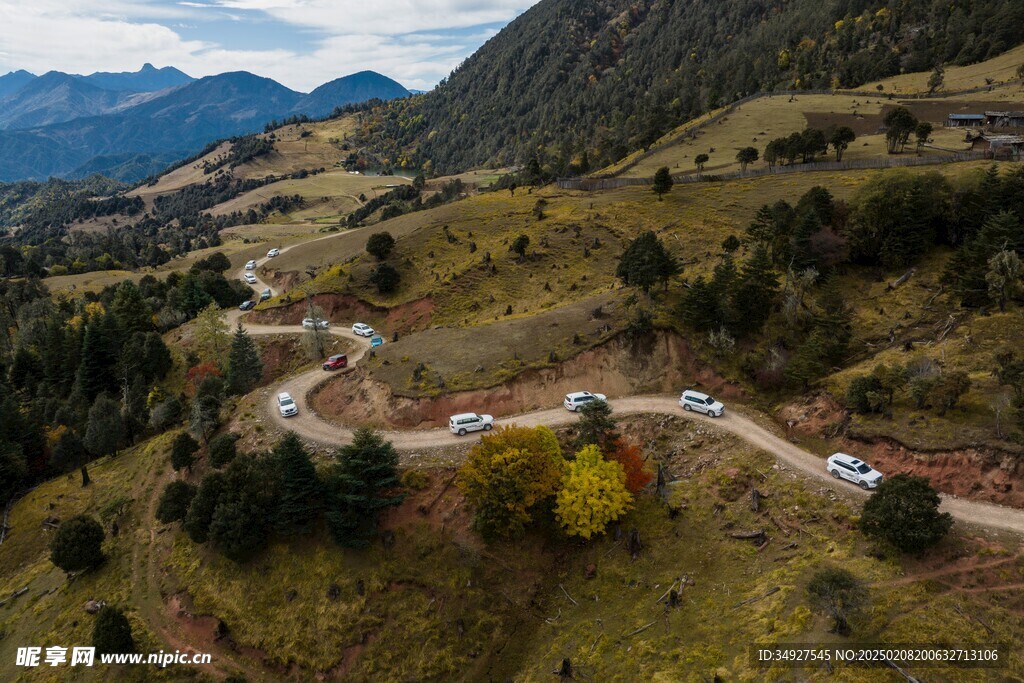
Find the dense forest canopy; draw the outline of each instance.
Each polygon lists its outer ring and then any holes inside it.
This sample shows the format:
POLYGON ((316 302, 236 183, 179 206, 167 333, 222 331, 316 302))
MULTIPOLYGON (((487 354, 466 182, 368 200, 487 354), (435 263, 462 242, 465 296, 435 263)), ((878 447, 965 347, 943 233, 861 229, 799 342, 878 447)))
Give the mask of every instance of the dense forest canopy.
POLYGON ((581 172, 615 161, 631 151, 646 147, 672 128, 701 113, 756 92, 775 89, 851 87, 901 72, 926 71, 941 63, 966 64, 990 58, 1021 42, 1019 27, 1024 24, 1024 4, 1013 0, 739 0, 724 2, 711 0, 545 0, 519 17, 462 64, 433 91, 422 97, 393 101, 378 107, 363 130, 364 141, 394 160, 445 173, 482 165, 522 164, 536 156, 559 172, 581 172))

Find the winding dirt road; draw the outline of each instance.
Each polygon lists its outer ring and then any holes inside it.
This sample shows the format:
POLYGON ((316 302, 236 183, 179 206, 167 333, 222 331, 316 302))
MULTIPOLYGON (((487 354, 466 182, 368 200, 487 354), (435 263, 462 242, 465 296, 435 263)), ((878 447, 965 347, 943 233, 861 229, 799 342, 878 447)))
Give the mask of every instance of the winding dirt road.
MULTIPOLYGON (((609 400, 616 414, 665 414, 701 421, 728 432, 773 455, 781 462, 808 477, 819 479, 848 493, 865 497, 869 494, 854 485, 834 480, 826 470, 822 458, 776 435, 752 419, 733 410, 716 419, 681 410, 676 396, 640 395, 609 400)), ((292 430, 305 439, 328 446, 344 445, 351 440, 352 429, 328 422, 311 409, 307 398, 318 385, 346 373, 329 373, 317 368, 283 380, 273 387, 265 407, 268 415, 283 429, 292 430), (277 407, 276 396, 278 392, 289 392, 298 405, 299 414, 289 418, 282 417, 277 407)), ((942 494, 942 508, 960 522, 1024 535, 1024 511, 942 494)), ((472 443, 477 436, 458 437, 446 429, 383 432, 398 450, 408 451, 472 443)), ((495 425, 554 426, 574 422, 578 417, 561 407, 503 418, 495 421, 495 425)), ((350 369, 360 360, 369 348, 368 339, 354 335, 346 326, 331 325, 329 333, 355 341, 357 347, 348 354, 350 369)), ((252 336, 302 332, 301 327, 257 324, 247 325, 243 324, 252 336)), ((224 315, 231 326, 244 315, 236 309, 224 315)), ((252 288, 258 291, 268 286, 260 282, 252 288)), ((264 258, 257 261, 257 268, 270 259, 264 258)), ((239 277, 246 271, 238 271, 239 277)))

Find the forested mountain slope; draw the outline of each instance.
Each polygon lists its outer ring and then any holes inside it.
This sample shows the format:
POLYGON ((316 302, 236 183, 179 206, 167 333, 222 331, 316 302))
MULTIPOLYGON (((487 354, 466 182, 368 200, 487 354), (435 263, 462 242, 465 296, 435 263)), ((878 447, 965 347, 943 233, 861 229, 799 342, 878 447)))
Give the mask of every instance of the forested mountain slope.
POLYGON ((969 63, 997 55, 1021 41, 1024 5, 1016 0, 967 0, 955 3, 925 0, 602 0, 544 0, 518 18, 474 54, 434 91, 416 100, 389 103, 382 111, 372 137, 379 146, 393 145, 389 154, 445 172, 488 163, 521 163, 538 153, 559 172, 608 163, 650 143, 676 125, 700 113, 757 91, 784 88, 850 87, 905 71, 928 71, 937 63, 969 63))

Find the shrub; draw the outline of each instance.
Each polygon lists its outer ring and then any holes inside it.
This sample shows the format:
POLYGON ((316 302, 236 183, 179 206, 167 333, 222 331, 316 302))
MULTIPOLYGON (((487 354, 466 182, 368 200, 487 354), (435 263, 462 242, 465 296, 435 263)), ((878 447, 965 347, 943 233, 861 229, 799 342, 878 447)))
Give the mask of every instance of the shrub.
POLYGON ((89 569, 103 562, 102 543, 105 535, 102 526, 90 516, 78 515, 60 525, 50 545, 52 563, 68 573, 89 569))
POLYGON ((168 484, 161 495, 156 513, 157 519, 164 524, 184 520, 192 500, 196 493, 196 487, 186 482, 180 481, 175 481, 168 484))
POLYGON ((938 512, 940 497, 925 478, 900 474, 884 481, 864 505, 860 521, 860 529, 865 535, 887 542, 902 552, 919 553, 939 542, 948 532, 952 524, 952 519, 949 513, 938 512))
POLYGON ((93 630, 93 645, 96 650, 96 654, 108 654, 131 653, 135 651, 135 646, 129 621, 121 610, 110 606, 103 606, 96 617, 93 630))

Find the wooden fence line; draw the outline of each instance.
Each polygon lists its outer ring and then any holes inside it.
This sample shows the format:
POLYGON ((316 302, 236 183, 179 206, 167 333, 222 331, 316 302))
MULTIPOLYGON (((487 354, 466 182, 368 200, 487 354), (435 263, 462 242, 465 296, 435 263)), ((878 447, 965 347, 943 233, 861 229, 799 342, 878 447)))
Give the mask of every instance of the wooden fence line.
MULTIPOLYGON (((719 174, 703 174, 673 175, 673 181, 677 184, 684 184, 742 179, 802 172, 834 171, 921 166, 992 159, 992 152, 963 152, 949 155, 921 157, 914 156, 877 159, 866 159, 837 162, 833 161, 758 168, 744 172, 736 171, 719 174)), ((643 186, 652 184, 653 178, 617 178, 560 178, 556 181, 559 189, 592 191, 615 189, 632 186, 643 186)))

